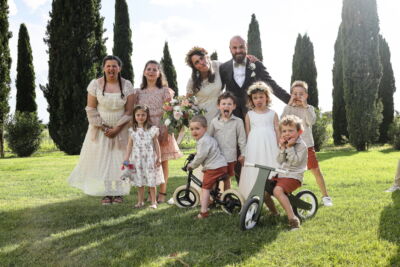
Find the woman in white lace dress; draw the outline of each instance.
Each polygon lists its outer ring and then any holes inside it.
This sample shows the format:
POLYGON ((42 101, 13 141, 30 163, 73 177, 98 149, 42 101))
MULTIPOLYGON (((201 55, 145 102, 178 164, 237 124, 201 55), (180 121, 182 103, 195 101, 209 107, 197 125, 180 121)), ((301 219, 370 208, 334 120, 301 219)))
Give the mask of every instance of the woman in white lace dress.
POLYGON ((95 196, 103 196, 102 204, 120 203, 123 201, 122 196, 130 193, 130 184, 123 182, 120 178, 121 173, 120 168, 124 155, 128 139, 128 123, 132 117, 132 109, 134 101, 133 88, 131 82, 122 78, 120 74, 122 62, 117 56, 106 56, 103 61, 103 68, 104 76, 98 79, 92 80, 87 89, 88 93, 86 110, 89 123, 88 130, 81 151, 79 161, 77 165, 69 177, 68 181, 71 186, 81 189, 85 194, 95 196))

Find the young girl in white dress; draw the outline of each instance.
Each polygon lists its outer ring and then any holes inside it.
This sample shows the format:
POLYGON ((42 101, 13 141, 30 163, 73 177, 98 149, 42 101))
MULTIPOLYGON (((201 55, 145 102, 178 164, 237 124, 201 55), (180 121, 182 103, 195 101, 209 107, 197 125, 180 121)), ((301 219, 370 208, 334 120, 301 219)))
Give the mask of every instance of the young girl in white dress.
MULTIPOLYGON (((269 107, 271 103, 271 89, 265 82, 255 82, 248 88, 249 105, 251 109, 247 114, 245 118, 245 128, 248 139, 247 142, 245 154, 245 162, 254 163, 271 167, 278 167, 277 158, 279 151, 277 140, 279 140, 279 120, 276 112, 270 109, 269 107)), ((258 168, 248 167, 242 167, 241 176, 239 185, 239 189, 244 198, 246 199, 251 191, 256 180, 258 172, 258 168)))
POLYGON ((149 187, 151 203, 150 208, 157 209, 156 192, 156 186, 164 183, 164 178, 161 166, 161 157, 160 148, 158 140, 159 130, 157 127, 150 124, 150 112, 148 107, 143 105, 136 105, 133 111, 132 127, 128 129, 129 135, 127 150, 124 159, 124 165, 127 167, 130 162, 134 165, 134 170, 132 173, 131 181, 132 185, 138 187, 138 198, 135 208, 140 208, 144 206, 144 185, 149 187))

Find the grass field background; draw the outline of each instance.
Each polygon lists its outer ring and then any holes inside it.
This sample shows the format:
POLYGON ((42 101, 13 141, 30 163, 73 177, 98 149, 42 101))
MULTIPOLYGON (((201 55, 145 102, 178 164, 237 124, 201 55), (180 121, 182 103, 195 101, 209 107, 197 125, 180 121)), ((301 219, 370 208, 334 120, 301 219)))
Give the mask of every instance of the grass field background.
MULTIPOLYGON (((29 158, 16 158, 9 154, 7 158, 0 161, 0 266, 197 266, 400 266, 400 192, 390 193, 382 192, 392 184, 397 161, 400 157, 400 152, 392 150, 389 146, 372 147, 369 152, 357 152, 348 147, 330 148, 318 153, 318 158, 334 203, 334 207, 320 207, 316 217, 303 223, 300 231, 287 232, 287 218, 282 215, 276 224, 265 211, 256 228, 246 232, 239 231, 239 217, 226 215, 221 209, 213 209, 209 219, 200 221, 193 219, 199 209, 182 209, 162 203, 156 211, 146 208, 138 210, 133 208, 137 192, 133 188, 123 205, 101 206, 99 198, 87 196, 67 184, 66 180, 78 160, 78 156, 67 156, 50 148, 29 158)), ((185 182, 184 172, 180 170, 184 158, 170 162, 170 176, 168 192, 170 197, 175 188, 185 182)), ((320 199, 321 195, 311 174, 307 171, 303 188, 311 189, 320 199)))

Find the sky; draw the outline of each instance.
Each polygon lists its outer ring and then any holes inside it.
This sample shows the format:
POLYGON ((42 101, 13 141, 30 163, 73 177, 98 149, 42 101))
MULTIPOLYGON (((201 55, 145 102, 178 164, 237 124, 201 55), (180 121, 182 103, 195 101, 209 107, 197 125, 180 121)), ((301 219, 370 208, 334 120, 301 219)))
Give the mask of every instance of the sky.
MULTIPOLYGON (((317 82, 318 86, 320 108, 324 111, 332 111, 332 72, 335 42, 341 18, 342 0, 248 0, 244 1, 234 0, 127 0, 132 33, 133 51, 132 59, 135 76, 135 87, 139 87, 144 65, 150 59, 161 60, 164 42, 168 41, 170 51, 177 74, 179 95, 185 94, 186 86, 191 71, 184 61, 186 53, 194 46, 205 47, 210 53, 217 51, 219 60, 223 62, 230 60, 229 41, 232 36, 240 35, 247 39, 247 33, 252 13, 256 15, 259 25, 265 66, 272 77, 280 86, 288 90, 290 85, 292 59, 296 40, 298 34, 308 34, 314 46, 315 61, 318 74, 317 82)), ((10 98, 11 111, 15 111, 15 87, 18 33, 21 22, 25 23, 30 36, 36 77, 36 91, 39 117, 43 122, 48 123, 47 103, 39 87, 47 83, 48 75, 48 60, 47 47, 43 41, 51 7, 51 0, 8 0, 9 8, 9 23, 13 36, 10 40, 10 49, 13 62, 11 70, 12 88, 10 98)), ((377 0, 380 23, 380 32, 388 42, 391 52, 391 60, 398 89, 394 96, 395 109, 400 111, 400 34, 398 28, 400 24, 400 0, 377 0)), ((107 51, 111 55, 113 46, 114 0, 103 0, 101 14, 105 19, 104 23, 107 51)), ((271 107, 280 114, 285 104, 274 97, 271 107)))

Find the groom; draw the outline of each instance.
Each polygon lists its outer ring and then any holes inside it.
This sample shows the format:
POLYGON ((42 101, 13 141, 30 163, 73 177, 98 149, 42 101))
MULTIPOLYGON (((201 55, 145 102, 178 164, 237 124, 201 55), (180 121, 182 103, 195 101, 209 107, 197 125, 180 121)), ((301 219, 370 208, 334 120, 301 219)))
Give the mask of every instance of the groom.
MULTIPOLYGON (((276 84, 276 83, 270 76, 262 62, 258 61, 251 63, 247 59, 247 46, 245 40, 239 36, 233 36, 230 41, 230 50, 233 58, 220 66, 220 74, 223 86, 226 90, 231 92, 236 96, 237 100, 236 108, 233 113, 236 116, 240 118, 244 121, 247 111, 247 103, 248 99, 247 90, 250 85, 256 81, 265 81, 273 90, 273 94, 285 103, 287 104, 290 99, 290 95, 286 91, 276 84)), ((237 164, 235 167, 235 177, 238 184, 239 184, 241 169, 241 164, 237 164)))
POLYGON ((247 107, 247 90, 250 85, 256 81, 265 81, 273 90, 273 94, 285 103, 288 103, 290 99, 290 95, 283 89, 272 79, 261 61, 257 61, 254 63, 250 63, 247 59, 247 45, 245 40, 239 36, 233 36, 230 41, 230 50, 232 55, 232 59, 224 63, 220 67, 220 74, 223 85, 225 86, 227 91, 231 91, 237 98, 237 106, 233 113, 236 116, 244 120, 246 114, 248 110, 247 107))

